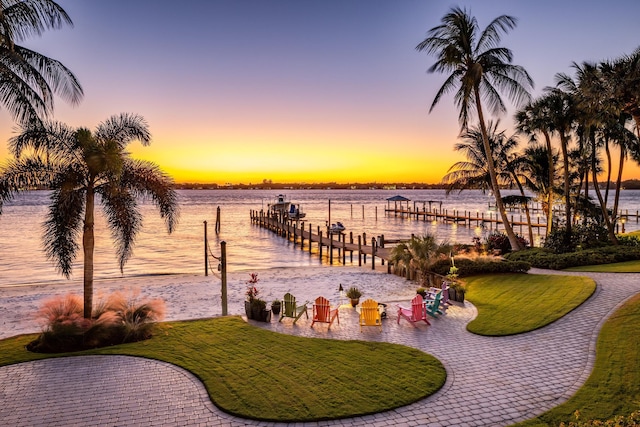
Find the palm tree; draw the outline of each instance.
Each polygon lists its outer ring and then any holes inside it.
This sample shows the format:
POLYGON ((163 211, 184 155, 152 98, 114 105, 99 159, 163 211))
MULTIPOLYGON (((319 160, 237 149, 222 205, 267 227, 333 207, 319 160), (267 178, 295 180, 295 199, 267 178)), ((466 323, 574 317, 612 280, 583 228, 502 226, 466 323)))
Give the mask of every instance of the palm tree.
MULTIPOLYGON (((553 154, 550 133, 554 130, 550 118, 550 112, 548 107, 543 98, 527 105, 516 113, 517 130, 521 133, 530 136, 532 142, 537 142, 535 137, 537 132, 542 133, 547 148, 546 152, 550 158, 553 154)), ((553 204, 549 192, 549 197, 545 202, 546 208, 547 225, 546 236, 551 232, 553 222, 552 220, 553 204)), ((547 181, 552 183, 555 173, 555 165, 549 157, 547 164, 551 166, 548 169, 549 176, 547 181)))
POLYGON ((85 128, 73 129, 63 124, 54 122, 32 122, 23 126, 20 134, 10 140, 11 149, 16 158, 0 170, 0 215, 3 202, 11 199, 16 193, 27 189, 34 185, 47 185, 53 190, 47 218, 44 224, 44 246, 47 257, 55 262, 58 270, 68 279, 79 248, 78 240, 81 235, 84 260, 84 318, 90 318, 92 313, 93 287, 94 221, 96 203, 101 205, 115 242, 121 272, 132 254, 133 244, 143 222, 136 199, 140 196, 149 196, 159 209, 170 234, 176 225, 178 210, 176 193, 172 188, 172 179, 152 163, 132 159, 125 149, 129 143, 138 140, 144 145, 150 144, 150 135, 147 124, 140 115, 119 114, 99 124, 93 132, 85 128), (45 160, 44 151, 48 151, 49 159, 45 160), (20 155, 28 148, 26 156, 20 155))
MULTIPOLYGON (((498 92, 504 90, 512 101, 518 104, 529 101, 530 97, 528 89, 534 85, 532 79, 523 67, 511 64, 512 52, 508 49, 499 46, 501 34, 516 27, 516 19, 510 16, 502 15, 495 19, 480 33, 476 19, 468 14, 466 10, 455 7, 441 19, 442 24, 431 29, 425 39, 416 46, 417 50, 436 55, 438 60, 427 71, 432 72, 442 72, 449 75, 437 93, 430 108, 431 112, 443 95, 457 89, 454 99, 459 109, 459 121, 463 130, 467 128, 470 114, 473 110, 477 113, 485 147, 485 153, 491 153, 482 104, 483 99, 487 102, 492 113, 504 113, 506 108, 498 92)), ((514 250, 522 249, 509 221, 502 201, 493 158, 487 155, 487 164, 493 192, 511 245, 514 250)))
POLYGON ((60 62, 18 44, 31 36, 40 36, 45 30, 61 28, 65 25, 73 26, 72 21, 63 8, 52 0, 12 0, 0 2, 0 101, 16 120, 22 123, 43 118, 49 115, 53 109, 53 94, 57 94, 73 105, 78 104, 84 93, 75 76, 60 62))
MULTIPOLYGON (((458 162, 451 166, 442 181, 446 186, 446 195, 450 194, 454 190, 464 191, 464 189, 477 188, 484 192, 491 189, 491 182, 488 170, 482 134, 479 126, 467 130, 461 137, 462 141, 454 145, 454 150, 462 152, 467 160, 458 162)), ((529 240, 533 241, 531 218, 528 204, 529 200, 523 188, 521 176, 522 162, 520 157, 515 151, 519 143, 515 136, 507 137, 504 131, 498 131, 499 121, 494 122, 490 121, 488 125, 488 130, 490 145, 493 151, 491 157, 496 159, 496 171, 500 185, 517 186, 520 192, 520 196, 510 196, 501 198, 504 204, 521 206, 525 211, 529 232, 529 240)))
POLYGON ((451 245, 446 242, 438 243, 434 235, 427 234, 419 237, 413 236, 407 243, 403 242, 394 247, 391 253, 390 261, 395 265, 404 266, 407 270, 408 277, 410 269, 415 269, 420 273, 419 277, 420 283, 424 286, 428 286, 430 282, 430 274, 434 264, 439 260, 450 256, 451 250, 451 245))

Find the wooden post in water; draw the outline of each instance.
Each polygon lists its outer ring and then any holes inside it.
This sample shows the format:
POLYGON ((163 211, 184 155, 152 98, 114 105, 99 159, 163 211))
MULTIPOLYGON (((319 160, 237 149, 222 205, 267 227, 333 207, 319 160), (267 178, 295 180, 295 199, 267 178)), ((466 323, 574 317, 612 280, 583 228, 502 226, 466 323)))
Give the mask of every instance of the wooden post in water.
POLYGON ((205 276, 208 276, 208 249, 207 226, 207 222, 205 219, 204 224, 204 260, 205 276))
POLYGON ((320 261, 322 258, 323 245, 322 240, 322 233, 319 226, 318 227, 318 241, 319 257, 320 261))
POLYGON ((328 248, 329 254, 329 261, 330 265, 333 265, 333 234, 329 233, 328 232, 329 244, 328 248))
MULTIPOLYGON (((350 231, 349 236, 350 244, 353 244, 354 242, 353 237, 353 233, 354 232, 350 231)), ((350 253, 350 262, 353 263, 353 250, 351 250, 350 253)))
POLYGON ((362 264, 362 244, 361 237, 362 236, 358 235, 358 265, 361 266, 362 264))
POLYGON ((228 310, 227 299, 228 301, 227 292, 227 273, 226 250, 226 244, 225 240, 220 242, 221 254, 220 262, 221 272, 221 293, 222 315, 225 316, 228 314, 228 310))
POLYGON ((376 247, 376 241, 375 237, 372 237, 371 240, 372 251, 371 262, 372 270, 375 270, 375 265, 376 247))
MULTIPOLYGON (((380 237, 380 241, 379 244, 380 248, 384 248, 385 246, 384 238, 384 234, 383 233, 380 237)), ((385 261, 384 258, 381 258, 381 265, 384 265, 385 261)))
MULTIPOLYGON (((366 232, 364 232, 362 236, 362 241, 365 246, 366 246, 367 241, 366 236, 366 232)), ((363 261, 365 265, 366 263, 367 257, 366 253, 363 253, 363 261)))
POLYGON ((344 235, 342 241, 342 264, 345 265, 346 265, 346 235, 344 235))
POLYGON ((313 224, 309 223, 309 251, 310 255, 312 251, 312 225, 313 224))
POLYGON ((219 205, 216 210, 216 217, 215 230, 216 234, 218 234, 220 233, 221 221, 221 213, 219 205))

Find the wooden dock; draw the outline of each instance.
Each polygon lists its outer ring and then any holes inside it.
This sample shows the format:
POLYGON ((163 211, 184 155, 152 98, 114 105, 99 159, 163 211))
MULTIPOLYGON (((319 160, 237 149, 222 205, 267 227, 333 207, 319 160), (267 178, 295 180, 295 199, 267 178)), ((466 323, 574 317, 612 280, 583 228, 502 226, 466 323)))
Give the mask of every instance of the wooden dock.
MULTIPOLYGON (((436 221, 460 224, 471 227, 480 227, 498 230, 499 227, 503 222, 498 212, 479 212, 452 210, 431 208, 419 210, 416 206, 414 209, 408 208, 388 208, 385 209, 385 215, 425 221, 436 221)), ((518 227, 521 233, 529 225, 521 213, 517 216, 510 214, 510 222, 514 227, 518 227)), ((531 224, 539 235, 546 227, 546 222, 540 222, 540 217, 536 215, 536 221, 531 224)))
POLYGON ((329 264, 333 264, 335 260, 341 261, 343 265, 347 263, 347 252, 351 263, 354 263, 354 254, 358 257, 357 261, 359 266, 367 263, 369 257, 372 270, 375 270, 376 257, 383 266, 387 262, 387 272, 391 273, 391 267, 388 261, 390 256, 391 248, 385 248, 384 236, 370 237, 369 241, 366 234, 354 236, 353 232, 337 234, 331 234, 326 226, 314 226, 304 221, 293 221, 286 218, 282 215, 269 215, 262 211, 250 210, 251 223, 273 232, 291 241, 296 245, 300 245, 300 249, 308 251, 311 255, 315 250, 321 260, 324 253, 328 256, 329 264), (335 253, 337 250, 337 258, 335 253))

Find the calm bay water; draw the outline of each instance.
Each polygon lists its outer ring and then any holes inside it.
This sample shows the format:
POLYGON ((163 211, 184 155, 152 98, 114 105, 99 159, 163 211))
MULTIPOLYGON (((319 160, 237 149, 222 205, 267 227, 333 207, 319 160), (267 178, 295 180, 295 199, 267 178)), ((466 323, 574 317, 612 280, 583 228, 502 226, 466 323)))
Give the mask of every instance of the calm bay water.
MULTIPOLYGON (((442 209, 486 212, 491 198, 478 191, 468 191, 446 197, 442 190, 179 190, 180 221, 175 232, 169 235, 154 206, 146 200, 141 203, 144 218, 143 229, 137 239, 133 258, 125 265, 124 276, 176 273, 204 274, 204 220, 209 222, 209 242, 214 255, 220 255, 220 241, 227 241, 228 271, 254 270, 275 267, 317 266, 322 263, 318 256, 301 250, 290 242, 250 223, 249 216, 250 210, 266 209, 279 193, 284 193, 292 202, 301 204, 306 215, 307 224, 324 226, 329 219, 329 205, 332 222, 340 221, 355 235, 366 233, 368 238, 384 234, 386 239, 408 238, 412 234, 419 235, 430 233, 450 242, 470 243, 473 236, 486 236, 486 229, 389 217, 385 216, 386 199, 399 194, 411 199, 410 206, 416 201, 434 201, 442 209), (214 231, 217 206, 221 209, 221 230, 218 235, 214 231)), ((0 217, 0 286, 20 284, 59 282, 65 280, 57 273, 53 264, 47 260, 42 249, 42 225, 46 215, 49 193, 44 190, 20 194, 12 203, 6 204, 0 217)), ((121 277, 109 232, 103 218, 99 213, 96 226, 95 278, 121 277)), ((627 190, 622 193, 621 208, 634 213, 640 208, 640 191, 627 190)), ((81 252, 71 278, 82 279, 81 252)), ((627 231, 639 229, 634 218, 626 224, 627 231)))

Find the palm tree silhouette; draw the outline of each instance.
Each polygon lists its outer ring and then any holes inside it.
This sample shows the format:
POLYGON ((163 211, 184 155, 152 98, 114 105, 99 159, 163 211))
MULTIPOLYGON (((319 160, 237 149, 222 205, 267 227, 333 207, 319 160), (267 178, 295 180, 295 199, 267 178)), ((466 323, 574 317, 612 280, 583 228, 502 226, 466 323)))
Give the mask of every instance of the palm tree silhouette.
POLYGON ((94 219, 96 205, 102 206, 113 238, 121 272, 131 255, 136 236, 142 225, 137 196, 150 196, 171 233, 175 227, 178 215, 177 195, 172 187, 173 180, 152 163, 132 159, 125 149, 129 143, 138 140, 144 145, 150 144, 150 135, 146 121, 139 115, 122 114, 114 116, 99 124, 93 132, 85 128, 74 129, 58 122, 31 122, 23 126, 21 133, 10 140, 10 147, 16 157, 0 170, 0 215, 3 202, 11 199, 18 192, 26 190, 35 185, 45 185, 52 189, 50 205, 44 227, 44 246, 47 257, 55 262, 58 270, 68 278, 80 246, 78 242, 81 235, 84 260, 84 318, 90 318, 92 313, 95 234, 94 236, 94 219))
MULTIPOLYGON (((474 110, 478 117, 486 153, 491 153, 482 104, 482 100, 488 103, 491 113, 503 113, 507 110, 498 92, 505 91, 510 99, 518 105, 531 99, 528 90, 533 84, 532 79, 523 67, 511 64, 513 55, 509 49, 499 46, 501 34, 516 27, 516 19, 510 16, 502 15, 496 18, 480 33, 476 19, 468 14, 466 10, 455 7, 441 19, 442 24, 431 29, 425 39, 416 46, 416 50, 436 55, 437 60, 427 71, 432 72, 440 72, 448 74, 445 82, 438 91, 430 108, 431 112, 443 95, 456 90, 454 100, 459 109, 459 120, 462 130, 468 128, 469 116, 474 110)), ((502 200, 495 169, 494 160, 491 156, 487 156, 487 166, 496 203, 513 250, 522 249, 509 221, 502 200)))

